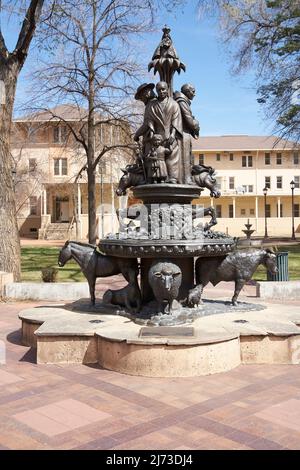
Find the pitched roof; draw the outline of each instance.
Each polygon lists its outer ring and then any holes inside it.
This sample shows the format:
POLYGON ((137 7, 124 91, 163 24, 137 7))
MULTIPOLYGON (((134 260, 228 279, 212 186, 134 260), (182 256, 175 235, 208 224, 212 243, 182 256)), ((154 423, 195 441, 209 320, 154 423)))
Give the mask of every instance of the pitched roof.
POLYGON ((226 135, 222 136, 202 136, 197 140, 193 140, 193 150, 201 152, 210 151, 240 151, 245 152, 255 150, 284 150, 293 149, 297 146, 296 142, 285 140, 275 136, 260 136, 238 135, 226 135))
POLYGON ((23 116, 18 118, 14 119, 14 122, 41 122, 66 120, 67 121, 78 121, 87 118, 87 111, 83 108, 70 104, 62 104, 48 110, 41 111, 23 116))
MULTIPOLYGON (((292 141, 281 139, 277 136, 261 136, 239 135, 225 135, 221 136, 200 136, 198 140, 193 140, 193 150, 201 152, 210 151, 222 152, 227 151, 239 151, 244 152, 262 150, 270 151, 275 150, 286 150, 299 148, 299 144, 292 141)), ((66 120, 67 121, 79 121, 87 118, 87 110, 72 104, 62 104, 51 109, 37 112, 14 119, 14 122, 41 122, 66 120)))

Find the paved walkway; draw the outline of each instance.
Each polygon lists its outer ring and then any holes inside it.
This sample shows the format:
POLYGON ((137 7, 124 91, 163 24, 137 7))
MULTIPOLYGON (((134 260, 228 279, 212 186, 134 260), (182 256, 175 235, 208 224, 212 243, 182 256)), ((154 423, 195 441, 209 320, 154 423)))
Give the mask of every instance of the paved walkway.
POLYGON ((0 366, 0 449, 300 449, 300 366, 282 365, 271 366, 267 365, 241 366, 229 372, 206 377, 170 379, 147 378, 127 376, 94 367, 79 365, 36 365, 33 351, 20 344, 20 323, 17 317, 18 311, 37 304, 28 303, 0 303, 0 338, 6 346, 6 364, 0 366))

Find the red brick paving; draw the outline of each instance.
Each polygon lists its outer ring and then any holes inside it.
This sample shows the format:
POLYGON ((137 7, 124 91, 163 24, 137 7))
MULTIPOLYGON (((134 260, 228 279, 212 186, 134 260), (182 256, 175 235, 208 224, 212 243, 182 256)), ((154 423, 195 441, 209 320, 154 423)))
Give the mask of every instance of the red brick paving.
POLYGON ((204 377, 169 379, 149 378, 126 376, 92 366, 76 365, 36 365, 34 351, 20 345, 20 323, 17 317, 18 310, 31 307, 32 303, 0 303, 0 340, 4 340, 6 345, 6 365, 0 365, 0 449, 178 449, 300 449, 300 366, 284 365, 267 365, 241 366, 227 373, 204 377))

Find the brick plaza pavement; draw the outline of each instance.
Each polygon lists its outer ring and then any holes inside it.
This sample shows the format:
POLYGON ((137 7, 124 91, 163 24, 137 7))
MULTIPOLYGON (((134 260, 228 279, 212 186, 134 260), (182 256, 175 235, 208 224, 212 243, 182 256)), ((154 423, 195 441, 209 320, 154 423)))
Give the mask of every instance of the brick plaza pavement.
MULTIPOLYGON (((19 310, 38 304, 26 303, 0 303, 0 338, 6 344, 6 365, 0 365, 0 449, 185 449, 300 449, 300 366, 282 365, 253 365, 241 366, 229 372, 205 377, 183 378, 148 378, 127 376, 95 367, 80 365, 35 365, 34 351, 21 345, 20 338, 20 323, 17 316, 19 310)), ((117 286, 121 284, 117 278, 108 284, 117 286)), ((250 285, 244 293, 252 294, 250 285)))

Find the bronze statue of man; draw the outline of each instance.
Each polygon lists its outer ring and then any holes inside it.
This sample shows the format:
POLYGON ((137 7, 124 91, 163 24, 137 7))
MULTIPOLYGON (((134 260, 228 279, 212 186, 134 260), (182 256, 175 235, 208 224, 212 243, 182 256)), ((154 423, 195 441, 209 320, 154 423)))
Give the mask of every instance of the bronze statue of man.
POLYGON ((191 169, 194 164, 194 160, 192 152, 192 137, 196 139, 199 137, 199 122, 195 118, 192 113, 191 108, 191 102, 195 95, 195 89, 193 85, 189 84, 184 84, 181 88, 181 92, 174 92, 174 98, 180 106, 183 124, 182 158, 183 166, 183 179, 184 183, 189 184, 193 184, 193 181, 191 177, 191 169))
POLYGON ((145 115, 145 120, 144 122, 150 130, 150 137, 152 138, 154 134, 158 134, 162 136, 164 146, 168 147, 171 151, 166 160, 168 175, 167 183, 175 184, 180 182, 180 146, 178 144, 178 140, 182 139, 182 119, 179 105, 173 98, 169 96, 168 84, 165 82, 159 82, 156 86, 157 98, 149 102, 149 106, 145 115))

